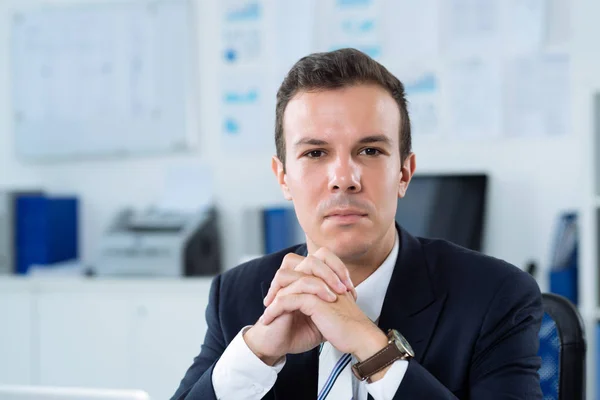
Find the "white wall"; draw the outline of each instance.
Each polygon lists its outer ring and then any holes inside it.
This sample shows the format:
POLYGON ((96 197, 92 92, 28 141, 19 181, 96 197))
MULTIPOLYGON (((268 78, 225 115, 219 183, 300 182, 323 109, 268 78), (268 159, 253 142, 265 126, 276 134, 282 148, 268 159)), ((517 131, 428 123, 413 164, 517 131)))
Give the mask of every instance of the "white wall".
MULTIPOLYGON (((98 240, 108 220, 118 208, 125 204, 142 205, 150 201, 160 188, 162 176, 170 165, 184 158, 203 159, 215 169, 216 197, 223 213, 227 268, 231 267, 242 254, 243 238, 239 220, 243 207, 283 201, 270 170, 270 158, 273 148, 234 157, 220 144, 219 137, 217 64, 204 61, 218 59, 218 33, 217 0, 202 1, 197 14, 199 37, 200 64, 198 89, 202 106, 198 111, 200 143, 199 149, 187 155, 137 158, 128 160, 102 160, 40 165, 25 164, 14 157, 9 109, 8 32, 6 0, 0 0, 0 185, 40 185, 50 190, 78 193, 83 203, 82 226, 82 250, 84 260, 92 261, 98 240)), ((585 38, 575 35, 571 80, 573 84, 573 130, 569 136, 550 138, 523 138, 470 141, 463 142, 455 139, 414 138, 414 149, 417 155, 417 167, 419 172, 475 171, 489 172, 491 179, 486 252, 522 267, 530 259, 537 260, 543 268, 548 262, 557 214, 564 209, 576 207, 580 200, 580 182, 577 178, 581 167, 578 156, 581 152, 579 139, 584 132, 577 120, 577 108, 590 106, 582 96, 580 76, 584 70, 590 76, 592 69, 584 64, 588 50, 582 42, 585 38)), ((580 20, 591 18, 584 10, 592 5, 592 0, 573 1, 575 28, 580 20)))

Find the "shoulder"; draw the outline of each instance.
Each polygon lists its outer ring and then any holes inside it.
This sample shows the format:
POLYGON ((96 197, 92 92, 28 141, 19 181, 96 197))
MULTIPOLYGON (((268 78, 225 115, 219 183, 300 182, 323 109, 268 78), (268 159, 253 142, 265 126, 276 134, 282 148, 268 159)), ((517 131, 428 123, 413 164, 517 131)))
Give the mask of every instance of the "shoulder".
POLYGON ((501 297, 540 296, 539 286, 532 276, 514 265, 500 259, 479 252, 473 251, 443 240, 417 238, 419 239, 431 278, 440 289, 444 289, 455 296, 459 296, 469 300, 490 298, 498 295, 502 291, 501 297))

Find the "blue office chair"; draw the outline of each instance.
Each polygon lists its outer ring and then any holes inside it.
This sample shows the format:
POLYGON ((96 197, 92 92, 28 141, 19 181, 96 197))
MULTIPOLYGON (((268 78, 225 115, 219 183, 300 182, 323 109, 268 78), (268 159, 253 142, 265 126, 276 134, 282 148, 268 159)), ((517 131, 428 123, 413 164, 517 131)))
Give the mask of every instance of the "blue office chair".
POLYGON ((585 399, 586 345, 584 326, 580 315, 575 306, 566 298, 552 293, 543 293, 542 297, 544 313, 539 336, 540 340, 539 355, 543 361, 539 373, 544 400, 581 400, 585 399))

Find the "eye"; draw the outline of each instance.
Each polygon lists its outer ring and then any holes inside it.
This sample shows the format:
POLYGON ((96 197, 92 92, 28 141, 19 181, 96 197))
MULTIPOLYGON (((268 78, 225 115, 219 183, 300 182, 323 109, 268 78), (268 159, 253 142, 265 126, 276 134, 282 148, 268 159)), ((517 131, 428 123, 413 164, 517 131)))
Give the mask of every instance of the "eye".
POLYGON ((361 152, 368 156, 375 156, 383 153, 378 149, 374 148, 366 148, 361 151, 361 152))
POLYGON ((321 150, 313 150, 307 153, 306 152, 306 156, 310 158, 319 158, 323 156, 324 154, 325 153, 321 150))

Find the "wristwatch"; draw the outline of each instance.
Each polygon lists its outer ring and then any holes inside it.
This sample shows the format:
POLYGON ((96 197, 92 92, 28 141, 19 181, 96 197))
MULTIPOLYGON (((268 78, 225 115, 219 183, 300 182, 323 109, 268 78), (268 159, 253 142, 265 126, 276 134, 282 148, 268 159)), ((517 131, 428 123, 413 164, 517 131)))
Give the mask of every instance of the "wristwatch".
POLYGON ((352 370, 356 378, 361 381, 367 380, 368 383, 371 383, 371 377, 378 372, 390 365, 397 360, 409 360, 414 357, 414 352, 412 348, 405 338, 397 330, 391 329, 387 332, 388 341, 388 345, 383 349, 374 355, 352 366, 352 370))

